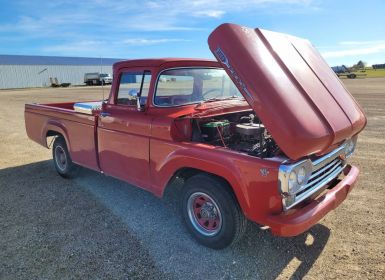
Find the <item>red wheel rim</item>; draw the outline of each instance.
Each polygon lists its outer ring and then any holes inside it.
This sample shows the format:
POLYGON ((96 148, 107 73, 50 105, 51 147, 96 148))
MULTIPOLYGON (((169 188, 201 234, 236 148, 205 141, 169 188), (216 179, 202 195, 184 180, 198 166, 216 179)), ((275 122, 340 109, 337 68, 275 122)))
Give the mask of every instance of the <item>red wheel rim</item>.
POLYGON ((188 204, 188 212, 190 220, 192 224, 196 230, 204 235, 209 236, 215 235, 220 231, 222 224, 222 216, 219 208, 215 200, 205 193, 198 192, 193 194, 189 197, 188 204))

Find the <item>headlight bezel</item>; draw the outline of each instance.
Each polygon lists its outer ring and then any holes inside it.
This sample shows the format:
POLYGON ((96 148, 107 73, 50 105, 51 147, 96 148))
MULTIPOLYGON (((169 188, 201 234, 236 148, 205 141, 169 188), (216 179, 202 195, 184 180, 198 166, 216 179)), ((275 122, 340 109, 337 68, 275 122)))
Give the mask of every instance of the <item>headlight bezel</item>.
POLYGON ((280 183, 280 190, 282 194, 291 195, 295 195, 300 189, 306 185, 311 175, 313 167, 312 163, 308 158, 297 163, 290 165, 281 165, 279 174, 281 175, 279 179, 280 183), (305 175, 299 183, 298 177, 298 173, 302 167, 305 171, 305 175))
POLYGON ((357 138, 357 135, 345 141, 344 145, 345 145, 344 151, 345 153, 345 157, 346 159, 352 156, 354 153, 356 147, 358 136, 357 138))

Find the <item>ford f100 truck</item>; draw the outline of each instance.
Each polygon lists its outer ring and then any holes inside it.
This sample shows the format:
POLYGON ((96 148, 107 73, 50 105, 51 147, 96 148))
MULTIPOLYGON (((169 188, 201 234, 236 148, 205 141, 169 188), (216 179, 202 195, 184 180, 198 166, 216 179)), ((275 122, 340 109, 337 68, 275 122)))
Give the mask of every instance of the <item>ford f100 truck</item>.
POLYGON ((310 228, 345 199, 357 180, 359 170, 347 162, 354 151, 358 134, 367 124, 361 108, 313 46, 306 40, 283 34, 231 24, 223 24, 211 33, 207 42, 217 60, 171 58, 131 60, 116 63, 113 67, 113 83, 108 100, 83 103, 25 104, 25 123, 28 137, 47 148, 47 138, 55 137, 53 148, 53 162, 58 173, 64 177, 71 177, 79 165, 128 182, 162 197, 166 189, 179 184, 171 184, 175 178, 183 178, 184 184, 180 190, 181 214, 189 231, 202 244, 217 249, 226 247, 238 240, 244 233, 248 220, 270 229, 273 234, 285 237, 299 235, 310 228))

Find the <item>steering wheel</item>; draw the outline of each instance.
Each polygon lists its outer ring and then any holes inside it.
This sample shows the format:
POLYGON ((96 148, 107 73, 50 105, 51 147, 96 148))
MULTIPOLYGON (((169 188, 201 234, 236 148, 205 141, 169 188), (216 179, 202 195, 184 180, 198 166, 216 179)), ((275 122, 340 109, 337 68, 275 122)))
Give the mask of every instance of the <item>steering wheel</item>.
POLYGON ((207 94, 208 96, 208 94, 213 92, 217 92, 221 94, 222 94, 222 90, 218 88, 212 88, 214 89, 210 89, 202 93, 202 97, 206 97, 207 94))

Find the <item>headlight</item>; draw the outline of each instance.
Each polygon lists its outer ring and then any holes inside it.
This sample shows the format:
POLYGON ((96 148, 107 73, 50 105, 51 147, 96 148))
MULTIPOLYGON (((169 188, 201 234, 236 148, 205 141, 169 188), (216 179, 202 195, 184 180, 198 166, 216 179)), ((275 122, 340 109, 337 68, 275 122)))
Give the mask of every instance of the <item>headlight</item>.
POLYGON ((346 158, 350 157, 353 153, 354 152, 357 140, 357 137, 357 136, 350 139, 348 139, 345 143, 345 152, 346 158))
POLYGON ((300 185, 298 184, 297 179, 297 175, 295 171, 296 170, 294 170, 290 172, 288 180, 288 192, 292 194, 294 194, 298 189, 300 185))
POLYGON ((299 185, 302 185, 304 183, 307 176, 306 170, 305 167, 301 166, 298 171, 297 176, 297 181, 299 185))
POLYGON ((310 177, 312 170, 312 164, 309 160, 306 160, 290 166, 281 166, 280 170, 281 178, 280 176, 281 188, 281 193, 287 193, 292 195, 297 193, 304 185, 306 185, 310 177))

